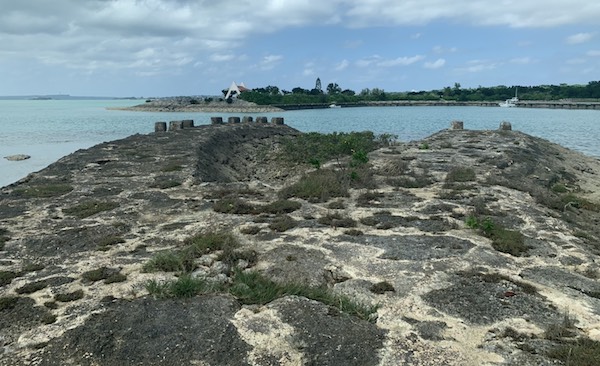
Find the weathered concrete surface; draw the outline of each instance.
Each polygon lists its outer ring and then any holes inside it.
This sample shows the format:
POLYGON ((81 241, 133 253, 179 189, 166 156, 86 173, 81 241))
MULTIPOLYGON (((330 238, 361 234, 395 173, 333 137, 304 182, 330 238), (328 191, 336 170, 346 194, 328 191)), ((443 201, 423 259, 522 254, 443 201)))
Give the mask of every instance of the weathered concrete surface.
MULTIPOLYGON (((211 208, 221 197, 233 197, 255 205, 276 201, 278 192, 311 167, 285 164, 276 156, 282 138, 299 134, 290 127, 254 124, 204 126, 187 130, 133 136, 74 153, 18 183, 1 189, 0 201, 0 365, 112 364, 291 365, 550 365, 561 364, 546 355, 558 342, 545 336, 545 331, 570 316, 575 336, 600 340, 599 223, 599 161, 516 131, 444 130, 422 141, 384 147, 368 155, 376 189, 355 188, 335 205, 299 200, 301 208, 289 214, 297 226, 282 232, 269 229, 275 215, 217 213, 211 208), (198 231, 231 231, 245 248, 256 253, 256 260, 243 265, 279 282, 296 281, 329 288, 362 303, 380 306, 372 323, 303 297, 287 296, 263 305, 243 305, 230 294, 215 294, 177 300, 153 299, 144 287, 148 280, 162 281, 175 278, 173 273, 144 273, 141 266, 160 249, 181 247, 184 240, 198 231), (520 257, 495 250, 490 239, 465 225, 473 213, 522 234, 529 251, 520 257), (126 276, 126 281, 110 283, 83 278, 85 272, 101 268, 126 276), (318 219, 334 213, 354 221, 354 232, 318 219), (474 171, 474 179, 448 181, 449 172, 466 167, 474 171), (83 218, 69 210, 81 204, 104 210, 83 218), (561 201, 569 192, 590 202, 561 201), (56 301, 58 294, 79 294, 70 301, 56 301)), ((210 254, 199 259, 197 273, 227 281, 227 267, 210 254)))

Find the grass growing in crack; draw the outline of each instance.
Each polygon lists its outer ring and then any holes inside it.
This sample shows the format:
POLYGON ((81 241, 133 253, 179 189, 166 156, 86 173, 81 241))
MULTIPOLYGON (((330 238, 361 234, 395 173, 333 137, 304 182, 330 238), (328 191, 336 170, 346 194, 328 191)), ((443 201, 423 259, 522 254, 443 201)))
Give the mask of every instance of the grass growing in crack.
POLYGON ((49 184, 45 185, 33 186, 26 188, 13 190, 17 195, 29 198, 47 198, 59 196, 66 194, 72 191, 73 187, 67 184, 49 184))
POLYGON ((235 296, 244 304, 265 304, 284 296, 292 295, 301 296, 318 301, 336 308, 343 312, 353 315, 366 320, 372 320, 373 313, 376 313, 378 306, 372 306, 359 303, 352 300, 346 296, 334 294, 332 291, 325 287, 312 287, 300 284, 291 283, 287 284, 280 284, 266 278, 257 272, 246 272, 236 271, 234 278, 234 282, 229 290, 231 294, 235 296))
POLYGON ((193 262, 193 258, 185 255, 179 251, 167 250, 156 254, 147 262, 143 266, 143 272, 155 272, 159 271, 168 272, 188 272, 193 270, 195 266, 193 262))
POLYGON ((575 325, 575 321, 567 312, 561 321, 557 323, 549 325, 544 333, 544 338, 552 341, 557 345, 548 351, 547 355, 552 358, 562 361, 565 365, 590 366, 600 364, 600 342, 592 340, 588 338, 574 338, 577 334, 577 329, 575 325))
POLYGON ((496 223, 489 217, 483 219, 476 216, 472 215, 467 217, 465 222, 468 227, 479 231, 482 235, 491 239, 492 241, 492 247, 498 251, 513 255, 514 256, 520 256, 526 253, 530 248, 525 243, 525 236, 518 231, 508 230, 501 225, 496 223))
POLYGON ((152 295, 159 298, 189 298, 200 294, 218 292, 222 290, 222 288, 203 279, 191 277, 189 274, 185 274, 173 281, 167 281, 161 282, 153 280, 148 281, 145 286, 147 291, 152 295))
POLYGON ((143 265, 144 272, 154 272, 158 271, 171 272, 182 272, 184 273, 193 271, 196 267, 194 260, 205 254, 220 250, 223 251, 219 258, 231 258, 235 255, 234 250, 239 247, 239 243, 235 237, 229 233, 215 232, 208 232, 195 235, 185 240, 185 246, 177 250, 167 250, 158 253, 143 265))
POLYGON ((596 366, 600 364, 600 342, 586 338, 568 341, 562 341, 560 345, 548 352, 548 356, 561 361, 568 366, 596 366))
POLYGON ((83 279, 93 282, 104 280, 120 272, 118 269, 105 267, 101 267, 96 269, 84 272, 82 275, 83 279))
POLYGON ((96 201, 94 200, 92 201, 83 202, 75 206, 68 208, 63 209, 63 213, 82 219, 104 211, 108 211, 113 209, 119 207, 119 204, 115 202, 110 202, 96 201))

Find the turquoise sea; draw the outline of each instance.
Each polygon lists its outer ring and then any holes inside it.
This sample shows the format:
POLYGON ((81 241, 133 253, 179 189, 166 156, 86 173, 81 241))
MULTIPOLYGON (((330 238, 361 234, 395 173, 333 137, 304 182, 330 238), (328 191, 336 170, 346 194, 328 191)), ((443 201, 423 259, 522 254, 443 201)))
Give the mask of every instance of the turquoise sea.
MULTIPOLYGON (((239 114, 134 112, 110 110, 106 107, 121 107, 144 103, 140 100, 0 100, 0 187, 14 182, 32 172, 42 169, 54 161, 79 149, 90 147, 101 142, 119 139, 138 133, 144 134, 154 132, 154 122, 187 119, 193 119, 196 125, 208 124, 211 116, 243 116, 239 114), (32 156, 28 160, 13 162, 2 157, 16 154, 24 154, 32 156)), ((376 133, 395 133, 401 141, 418 140, 447 127, 452 120, 462 120, 466 129, 497 129, 501 121, 512 122, 513 129, 544 138, 591 156, 600 157, 600 110, 575 110, 469 107, 362 107, 292 111, 261 114, 268 117, 281 116, 285 118, 285 123, 301 131, 338 132, 371 130, 376 133)))

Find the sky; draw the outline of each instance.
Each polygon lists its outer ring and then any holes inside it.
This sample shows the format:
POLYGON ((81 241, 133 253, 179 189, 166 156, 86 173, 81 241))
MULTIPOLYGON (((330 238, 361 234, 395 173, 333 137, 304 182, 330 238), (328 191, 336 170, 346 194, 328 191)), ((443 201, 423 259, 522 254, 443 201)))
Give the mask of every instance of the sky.
POLYGON ((585 84, 600 79, 600 0, 225 0, 0 0, 0 95, 31 95, 68 94, 76 96, 153 97, 185 95, 218 95, 234 81, 252 88, 272 85, 288 91, 296 87, 312 89, 319 77, 324 90, 329 83, 359 92, 366 88, 377 88, 392 92, 440 89, 458 83, 464 88, 503 85, 585 84))

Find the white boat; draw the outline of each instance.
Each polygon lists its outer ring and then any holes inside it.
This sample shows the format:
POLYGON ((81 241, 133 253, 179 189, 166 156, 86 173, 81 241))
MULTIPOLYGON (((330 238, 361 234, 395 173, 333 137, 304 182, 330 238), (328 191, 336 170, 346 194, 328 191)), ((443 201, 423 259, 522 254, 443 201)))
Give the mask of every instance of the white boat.
POLYGON ((330 103, 329 108, 341 108, 341 106, 335 104, 331 104, 330 103))
POLYGON ((517 102, 519 102, 518 96, 517 95, 518 91, 516 88, 515 92, 515 96, 510 99, 505 100, 504 102, 500 103, 499 104, 500 107, 515 107, 517 106, 517 102))

